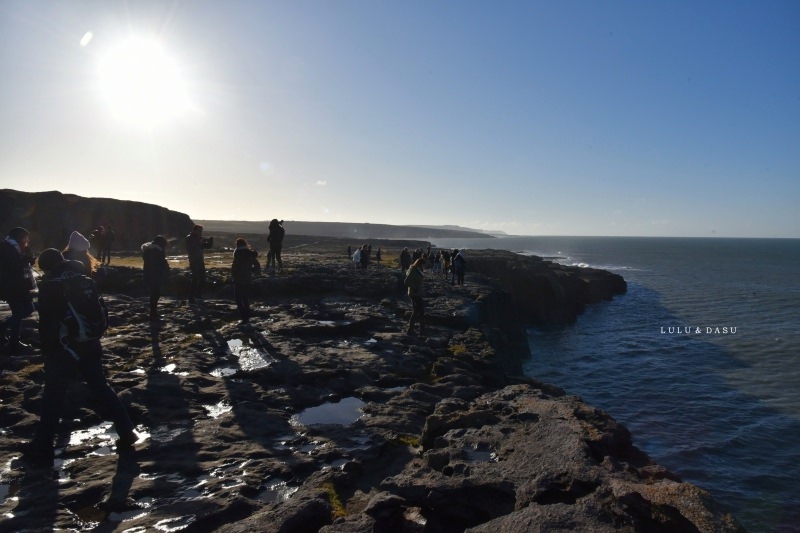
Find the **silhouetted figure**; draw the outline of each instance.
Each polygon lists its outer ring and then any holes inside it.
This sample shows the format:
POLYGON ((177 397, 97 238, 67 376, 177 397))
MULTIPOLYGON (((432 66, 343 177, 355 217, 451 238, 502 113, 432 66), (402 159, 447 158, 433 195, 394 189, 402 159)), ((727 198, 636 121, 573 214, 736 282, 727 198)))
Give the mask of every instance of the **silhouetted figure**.
POLYGON ((282 245, 285 235, 285 230, 283 227, 283 222, 273 218, 269 225, 269 233, 267 239, 269 243, 269 249, 266 268, 274 272, 277 266, 278 271, 282 273, 282 259, 281 257, 282 245))
POLYGON ((111 225, 106 225, 104 233, 102 243, 102 247, 99 259, 101 264, 110 264, 111 256, 111 252, 115 238, 115 233, 111 225))
POLYGON ((143 244, 141 248, 143 255, 143 272, 144 280, 149 290, 149 317, 151 321, 156 321, 160 318, 158 314, 157 306, 161 293, 162 287, 167 278, 170 267, 166 259, 166 250, 167 242, 165 238, 159 235, 151 242, 143 244))
POLYGON ((404 247, 399 256, 400 268, 404 274, 410 267, 412 262, 411 255, 407 247, 404 247))
POLYGON ((185 240, 191 274, 191 281, 189 295, 189 303, 195 303, 197 299, 202 299, 202 293, 205 282, 204 243, 202 235, 203 229, 203 225, 195 224, 191 233, 186 236, 185 240))
POLYGON ((464 251, 458 251, 453 259, 453 269, 456 282, 457 285, 463 285, 466 266, 466 260, 464 256, 464 251))
POLYGON ((242 323, 248 323, 251 315, 250 304, 250 295, 253 275, 259 273, 260 269, 260 265, 257 259, 259 253, 250 247, 244 238, 238 238, 236 241, 236 247, 234 251, 231 272, 234 283, 235 300, 242 323))
POLYGON ((424 333, 424 314, 425 310, 424 299, 424 276, 423 272, 425 262, 423 258, 418 258, 411 266, 406 273, 404 283, 412 303, 412 313, 407 330, 407 334, 412 335, 415 324, 419 322, 419 334, 421 337, 424 333))
POLYGON ((28 231, 21 227, 14 227, 0 244, 0 299, 7 301, 12 315, 0 325, 0 332, 4 340, 8 332, 8 353, 17 354, 30 350, 30 345, 21 342, 20 337, 22 326, 22 321, 33 313, 34 309, 32 290, 36 289, 36 282, 32 267, 34 259, 30 249, 30 236, 28 231))
POLYGON ((57 432, 61 410, 72 374, 78 370, 103 411, 111 417, 119 438, 116 442, 118 451, 130 450, 138 438, 125 407, 107 381, 102 364, 103 349, 99 337, 79 341, 65 327, 64 322, 74 298, 66 288, 66 275, 79 276, 83 283, 92 284, 96 283, 86 276, 74 273, 72 265, 76 261, 65 261, 60 251, 51 248, 43 251, 39 259, 39 266, 45 272, 40 287, 38 303, 40 339, 45 360, 44 388, 41 403, 41 417, 34 437, 23 454, 23 461, 36 466, 49 467, 53 465, 54 455, 54 438, 57 432))

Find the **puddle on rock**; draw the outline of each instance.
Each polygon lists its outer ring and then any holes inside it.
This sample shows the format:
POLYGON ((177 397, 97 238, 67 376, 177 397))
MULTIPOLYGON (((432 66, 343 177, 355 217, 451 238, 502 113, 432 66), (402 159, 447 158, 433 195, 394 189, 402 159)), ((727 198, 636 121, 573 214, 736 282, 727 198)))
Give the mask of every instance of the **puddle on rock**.
POLYGON ((478 446, 474 446, 464 450, 465 453, 468 460, 472 462, 498 462, 499 460, 497 453, 489 449, 482 449, 478 446))
POLYGON ((156 427, 151 430, 151 437, 154 446, 162 446, 186 434, 191 434, 192 429, 192 425, 190 422, 186 422, 181 425, 170 426, 164 425, 156 427))
POLYGON ((291 418, 291 423, 295 425, 303 425, 307 426, 316 425, 350 425, 360 418, 364 414, 360 411, 364 404, 363 400, 353 397, 347 397, 336 403, 326 403, 315 407, 309 408, 296 415, 291 418))
POLYGON ((196 521, 196 516, 194 515, 163 519, 155 524, 154 528, 158 531, 169 533, 180 531, 187 528, 196 521))
POLYGON ((234 367, 228 366, 220 366, 212 369, 210 372, 211 375, 217 377, 229 377, 235 375, 239 369, 234 367))
POLYGON ((175 372, 175 370, 177 366, 175 363, 171 363, 161 368, 161 371, 167 373, 179 376, 188 376, 188 372, 175 372))
MULTIPOLYGON (((74 446, 94 444, 95 448, 87 454, 89 455, 100 456, 112 455, 116 452, 112 447, 119 437, 115 430, 112 422, 106 421, 89 428, 73 431, 70 435, 68 446, 74 446)), ((150 436, 148 431, 142 426, 138 426, 136 430, 139 437, 135 444, 140 443, 150 436)))
POLYGON ((268 503, 275 503, 288 500, 299 488, 299 486, 289 485, 282 479, 276 478, 262 484, 262 490, 256 495, 255 499, 268 503))
POLYGON ((240 339, 232 339, 227 342, 230 352, 238 358, 240 369, 246 371, 255 370, 267 367, 276 362, 270 355, 248 343, 240 339))
POLYGON ((228 403, 223 400, 214 405, 204 405, 203 407, 208 413, 210 417, 215 419, 227 413, 232 411, 232 406, 228 403))

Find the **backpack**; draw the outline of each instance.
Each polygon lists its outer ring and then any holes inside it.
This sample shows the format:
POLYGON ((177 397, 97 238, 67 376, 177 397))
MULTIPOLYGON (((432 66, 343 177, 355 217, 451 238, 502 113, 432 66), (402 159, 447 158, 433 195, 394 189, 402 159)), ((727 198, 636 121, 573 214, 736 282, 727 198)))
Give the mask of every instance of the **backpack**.
POLYGON ((108 328, 108 312, 104 301, 98 289, 96 282, 89 277, 75 272, 66 272, 61 275, 61 282, 67 304, 67 311, 61 322, 60 335, 62 343, 69 352, 75 355, 67 346, 72 342, 86 342, 100 339, 108 328))

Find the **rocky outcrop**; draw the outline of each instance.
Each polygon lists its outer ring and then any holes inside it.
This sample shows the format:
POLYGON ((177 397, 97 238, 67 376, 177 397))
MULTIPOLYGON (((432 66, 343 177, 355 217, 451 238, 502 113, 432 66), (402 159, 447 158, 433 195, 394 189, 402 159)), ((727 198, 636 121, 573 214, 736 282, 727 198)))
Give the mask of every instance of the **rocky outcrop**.
MULTIPOLYGON (((110 447, 114 437, 81 386, 74 386, 64 406, 63 432, 55 472, 37 472, 20 467, 18 446, 31 437, 41 396, 42 354, 1 358, 4 386, 0 391, 0 454, 8 459, 0 475, 1 511, 8 530, 199 531, 331 532, 594 531, 739 531, 735 522, 703 491, 652 463, 632 442, 628 432, 608 415, 555 387, 519 375, 519 361, 527 349, 518 332, 519 320, 503 321, 514 296, 497 286, 500 270, 478 275, 475 261, 465 287, 452 286, 441 277, 428 276, 429 328, 425 339, 404 334, 410 307, 399 284, 399 271, 386 268, 355 271, 349 261, 306 251, 284 253, 285 273, 258 279, 254 318, 249 325, 239 325, 225 270, 210 270, 208 298, 202 306, 188 306, 179 291, 187 280, 174 271, 170 292, 162 301, 163 323, 147 325, 147 299, 135 289, 135 270, 116 269, 105 283, 112 325, 104 341, 108 374, 144 437, 134 454, 115 455, 110 447)), ((36 323, 27 319, 24 332, 30 336, 36 323)))
POLYGON ((184 237, 191 229, 193 224, 188 215, 151 204, 105 198, 88 198, 56 191, 32 193, 2 188, 0 192, 0 231, 6 232, 13 227, 21 226, 31 231, 34 249, 40 250, 51 247, 60 249, 67 245, 71 231, 79 231, 87 237, 99 226, 111 225, 115 230, 114 250, 137 250, 142 243, 150 241, 159 233, 169 238, 184 237))
POLYGON ((513 311, 526 324, 555 325, 573 322, 588 304, 610 299, 627 291, 627 285, 622 276, 599 269, 573 267, 551 262, 535 256, 527 256, 499 250, 470 250, 468 254, 468 270, 486 275, 494 284, 508 292, 512 299, 513 311))

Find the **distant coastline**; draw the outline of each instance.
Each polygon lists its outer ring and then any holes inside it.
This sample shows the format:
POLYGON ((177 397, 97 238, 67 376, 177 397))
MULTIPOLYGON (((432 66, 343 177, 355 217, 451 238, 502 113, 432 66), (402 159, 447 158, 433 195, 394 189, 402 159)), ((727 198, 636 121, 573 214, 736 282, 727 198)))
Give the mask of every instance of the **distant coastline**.
MULTIPOLYGON (((495 234, 485 233, 478 230, 453 226, 440 227, 434 226, 402 226, 383 224, 336 222, 314 222, 285 220, 284 225, 288 233, 299 235, 309 235, 325 237, 348 238, 357 240, 370 239, 404 239, 423 240, 449 238, 492 239, 496 238, 495 234)), ((205 227, 206 232, 215 233, 229 233, 252 234, 266 233, 269 221, 231 221, 209 220, 194 220, 205 227)))

